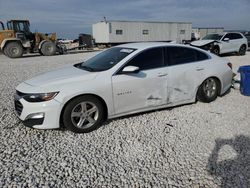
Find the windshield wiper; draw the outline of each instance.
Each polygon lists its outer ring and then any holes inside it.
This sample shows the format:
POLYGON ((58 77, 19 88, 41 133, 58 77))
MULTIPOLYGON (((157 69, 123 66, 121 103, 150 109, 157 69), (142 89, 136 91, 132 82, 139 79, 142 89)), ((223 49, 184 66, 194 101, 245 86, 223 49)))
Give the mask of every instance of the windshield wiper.
POLYGON ((81 65, 82 66, 78 66, 83 69, 91 72, 95 71, 96 70, 92 68, 87 66, 81 65))
POLYGON ((77 63, 79 64, 75 64, 74 66, 81 69, 86 70, 90 72, 92 72, 96 70, 92 68, 87 66, 82 65, 82 63, 77 63))

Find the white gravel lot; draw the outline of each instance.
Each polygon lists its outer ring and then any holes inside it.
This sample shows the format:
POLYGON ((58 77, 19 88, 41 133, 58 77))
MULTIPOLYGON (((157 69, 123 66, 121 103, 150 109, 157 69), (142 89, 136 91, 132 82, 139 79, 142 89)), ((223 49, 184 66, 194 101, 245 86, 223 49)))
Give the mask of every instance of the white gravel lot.
MULTIPOLYGON (((0 187, 109 187, 250 187, 250 97, 242 96, 238 90, 232 90, 226 95, 209 104, 199 102, 193 104, 121 118, 109 121, 96 131, 86 134, 77 134, 64 130, 37 130, 24 127, 15 115, 13 107, 13 96, 16 86, 21 82, 39 73, 48 71, 67 64, 73 64, 94 55, 96 52, 89 53, 71 54, 51 57, 35 56, 11 59, 0 54, 0 160, 0 187)), ((250 51, 244 56, 224 56, 232 62, 235 71, 241 65, 250 63, 250 51)))

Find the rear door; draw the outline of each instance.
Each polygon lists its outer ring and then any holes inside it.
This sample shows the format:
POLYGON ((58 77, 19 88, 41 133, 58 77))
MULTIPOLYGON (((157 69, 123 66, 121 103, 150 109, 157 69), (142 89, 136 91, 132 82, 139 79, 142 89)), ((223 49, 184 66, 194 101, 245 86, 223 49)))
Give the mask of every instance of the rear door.
POLYGON ((234 52, 238 52, 242 44, 243 45, 244 44, 244 40, 242 35, 238 33, 233 33, 233 42, 234 46, 233 44, 233 50, 234 52))
POLYGON ((133 58, 123 66, 120 69, 116 74, 112 76, 113 94, 115 112, 116 114, 127 113, 133 111, 137 111, 166 104, 167 84, 167 70, 164 64, 164 55, 162 46, 157 48, 149 49, 142 52, 133 58), (126 66, 134 66, 139 67, 140 71, 137 73, 122 73, 122 69, 126 66))
POLYGON ((208 55, 198 50, 192 48, 184 47, 167 47, 165 55, 167 60, 168 68, 169 73, 167 83, 168 81, 167 96, 167 103, 179 103, 193 99, 196 95, 197 88, 203 79, 203 73, 207 67, 205 65, 207 60, 209 59, 208 55))

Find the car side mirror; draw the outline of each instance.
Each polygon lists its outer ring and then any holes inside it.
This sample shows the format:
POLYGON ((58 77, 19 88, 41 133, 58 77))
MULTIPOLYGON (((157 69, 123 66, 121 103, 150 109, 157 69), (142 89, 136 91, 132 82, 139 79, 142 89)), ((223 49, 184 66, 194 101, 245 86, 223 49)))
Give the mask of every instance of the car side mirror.
POLYGON ((139 71, 139 67, 133 66, 127 66, 123 68, 122 73, 138 73, 139 71))
POLYGON ((224 38, 223 41, 228 42, 229 42, 229 38, 224 38))

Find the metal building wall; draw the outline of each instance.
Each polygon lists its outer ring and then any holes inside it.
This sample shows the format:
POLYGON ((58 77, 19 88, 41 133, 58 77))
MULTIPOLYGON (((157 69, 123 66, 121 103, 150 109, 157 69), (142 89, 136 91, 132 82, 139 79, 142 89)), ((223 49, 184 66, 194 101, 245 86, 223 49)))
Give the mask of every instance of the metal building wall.
POLYGON ((93 37, 96 43, 109 43, 109 23, 105 22, 99 22, 97 23, 92 25, 92 31, 93 37))
MULTIPOLYGON (((191 40, 191 35, 192 25, 191 23, 161 22, 141 22, 121 21, 111 21, 107 23, 109 32, 109 43, 121 43, 130 42, 153 41, 175 41, 180 42, 183 40, 191 40), (122 30, 122 34, 116 34, 116 30, 122 30), (143 30, 148 30, 148 34, 143 34, 143 30), (183 29, 185 31, 183 34, 183 29)), ((95 39, 96 43, 104 43, 107 41, 101 40, 98 40, 102 38, 97 35, 104 35, 104 33, 99 32, 93 32, 93 36, 95 39)), ((103 27, 102 21, 94 25, 100 24, 103 27)), ((104 29, 98 29, 101 31, 104 29)), ((92 30, 94 31, 94 26, 92 30)))
POLYGON ((198 28, 200 34, 200 38, 202 38, 206 36, 208 34, 220 34, 224 32, 224 28, 198 28))

